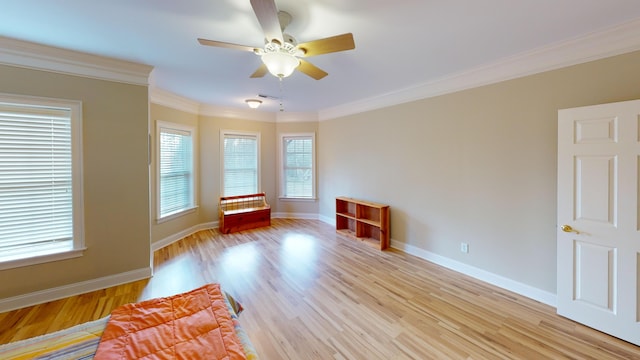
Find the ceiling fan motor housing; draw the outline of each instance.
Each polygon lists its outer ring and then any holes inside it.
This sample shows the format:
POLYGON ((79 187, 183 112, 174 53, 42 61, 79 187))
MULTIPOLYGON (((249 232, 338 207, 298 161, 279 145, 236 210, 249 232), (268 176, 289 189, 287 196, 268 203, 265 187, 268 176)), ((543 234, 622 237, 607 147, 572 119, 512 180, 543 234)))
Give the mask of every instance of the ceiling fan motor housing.
POLYGON ((288 12, 284 11, 278 11, 277 15, 281 30, 284 32, 284 29, 291 23, 292 17, 288 12))
POLYGON ((297 40, 292 35, 285 33, 283 33, 283 38, 284 42, 290 44, 294 46, 297 46, 297 40))

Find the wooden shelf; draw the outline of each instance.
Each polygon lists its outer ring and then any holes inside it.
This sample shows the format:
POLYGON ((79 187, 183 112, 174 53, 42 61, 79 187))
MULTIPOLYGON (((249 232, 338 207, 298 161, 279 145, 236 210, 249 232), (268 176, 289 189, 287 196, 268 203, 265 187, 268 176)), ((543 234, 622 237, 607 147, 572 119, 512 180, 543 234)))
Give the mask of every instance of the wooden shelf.
POLYGON ((342 235, 352 238, 356 239, 356 235, 355 231, 348 229, 338 229, 337 232, 342 235))
POLYGON ((366 219, 358 219, 358 221, 368 224, 372 226, 380 228, 381 226, 381 222, 379 221, 374 221, 366 219))
POLYGON ((336 213, 336 215, 342 216, 347 218, 354 219, 356 218, 356 215, 353 213, 336 213))
POLYGON ((369 238, 356 238, 364 243, 375 248, 379 248, 380 247, 380 243, 377 239, 369 238))
POLYGON ((336 229, 338 233, 357 239, 383 250, 389 247, 390 236, 389 223, 389 206, 387 205, 345 197, 338 197, 336 200, 336 229))

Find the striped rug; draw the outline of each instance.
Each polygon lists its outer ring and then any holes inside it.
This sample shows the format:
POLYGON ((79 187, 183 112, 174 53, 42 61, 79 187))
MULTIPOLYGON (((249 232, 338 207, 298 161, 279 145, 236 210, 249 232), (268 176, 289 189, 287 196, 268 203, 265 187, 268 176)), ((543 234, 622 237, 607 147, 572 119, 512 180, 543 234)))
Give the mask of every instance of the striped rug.
POLYGON ((93 359, 101 336, 105 328, 108 318, 106 317, 101 319, 81 324, 61 331, 3 345, 0 345, 0 359, 12 360, 25 359, 58 359, 62 360, 81 359, 93 359))

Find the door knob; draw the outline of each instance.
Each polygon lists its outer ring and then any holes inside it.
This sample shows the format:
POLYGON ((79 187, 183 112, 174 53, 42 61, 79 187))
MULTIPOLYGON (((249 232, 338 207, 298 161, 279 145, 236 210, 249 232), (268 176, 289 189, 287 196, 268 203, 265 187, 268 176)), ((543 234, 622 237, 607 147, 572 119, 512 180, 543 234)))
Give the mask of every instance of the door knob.
POLYGON ((578 233, 580 232, 574 229, 569 225, 565 225, 567 224, 563 225, 562 224, 561 229, 562 231, 570 233, 571 232, 575 232, 576 234, 580 234, 578 233))

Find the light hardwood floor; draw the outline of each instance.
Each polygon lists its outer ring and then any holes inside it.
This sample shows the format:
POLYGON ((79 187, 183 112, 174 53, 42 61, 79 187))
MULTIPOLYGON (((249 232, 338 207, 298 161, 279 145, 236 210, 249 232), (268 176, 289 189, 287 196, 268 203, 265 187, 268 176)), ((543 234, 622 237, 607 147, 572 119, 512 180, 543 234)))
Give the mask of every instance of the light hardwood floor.
POLYGON ((155 273, 153 278, 15 311, 0 314, 0 344, 54 331, 105 316, 115 307, 125 303, 182 292, 215 281, 242 302, 246 310, 239 317, 262 359, 602 359, 640 359, 640 348, 558 316, 553 308, 451 271, 395 250, 381 252, 361 242, 337 236, 333 227, 319 221, 274 219, 271 227, 222 236, 217 230, 206 230, 187 237, 156 252, 154 261, 155 273))

